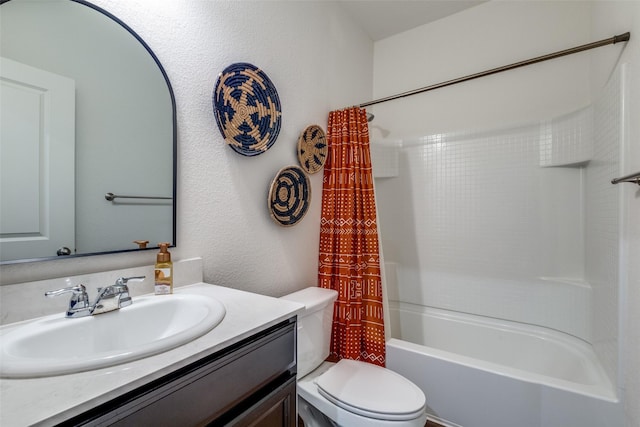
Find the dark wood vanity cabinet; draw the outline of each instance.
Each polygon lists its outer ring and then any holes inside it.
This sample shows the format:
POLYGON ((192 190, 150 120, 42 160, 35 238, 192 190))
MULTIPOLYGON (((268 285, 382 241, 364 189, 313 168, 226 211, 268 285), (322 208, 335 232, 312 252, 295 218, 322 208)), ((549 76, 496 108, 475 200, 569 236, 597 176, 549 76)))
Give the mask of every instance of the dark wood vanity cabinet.
POLYGON ((284 384, 272 392, 252 407, 248 409, 228 422, 220 420, 219 424, 214 422, 212 425, 224 425, 242 427, 264 427, 295 426, 296 414, 296 381, 295 376, 284 384))
POLYGON ((296 320, 292 318, 200 360, 65 422, 60 425, 107 426, 226 426, 287 427, 296 425, 296 320))

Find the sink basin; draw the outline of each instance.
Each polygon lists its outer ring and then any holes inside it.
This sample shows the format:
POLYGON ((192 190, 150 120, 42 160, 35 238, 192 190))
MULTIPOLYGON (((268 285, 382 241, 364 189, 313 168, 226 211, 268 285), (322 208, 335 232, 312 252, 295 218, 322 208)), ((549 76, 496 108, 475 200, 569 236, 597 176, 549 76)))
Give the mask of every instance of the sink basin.
POLYGON ((187 343, 207 333, 220 323, 225 315, 225 308, 218 300, 209 297, 189 294, 160 295, 133 298, 133 304, 116 311, 98 315, 71 319, 59 314, 40 318, 0 332, 0 376, 7 378, 23 378, 59 375, 97 369, 135 360, 166 351, 187 343))

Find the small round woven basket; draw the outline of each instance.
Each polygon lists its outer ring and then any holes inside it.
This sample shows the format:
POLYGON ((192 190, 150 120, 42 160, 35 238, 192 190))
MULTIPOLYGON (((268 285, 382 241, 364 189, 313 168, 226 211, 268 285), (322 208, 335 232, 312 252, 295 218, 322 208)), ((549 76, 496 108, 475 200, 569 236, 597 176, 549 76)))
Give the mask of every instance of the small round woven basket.
POLYGON ((268 200, 269 211, 273 220, 280 225, 285 226, 292 226, 302 219, 307 212, 311 198, 311 190, 309 178, 301 168, 296 166, 288 166, 283 168, 278 172, 271 185, 268 200))
POLYGON ((275 86, 263 71, 249 63, 235 63, 224 69, 218 78, 213 91, 212 99, 215 118, 219 129, 227 144, 235 151, 246 156, 253 156, 261 154, 266 151, 275 143, 281 127, 281 104, 275 86))
POLYGON ((298 140, 298 145, 297 152, 299 161, 302 168, 309 174, 313 174, 319 171, 323 166, 326 159, 328 148, 326 140, 325 133, 321 127, 317 125, 310 125, 302 132, 298 140))

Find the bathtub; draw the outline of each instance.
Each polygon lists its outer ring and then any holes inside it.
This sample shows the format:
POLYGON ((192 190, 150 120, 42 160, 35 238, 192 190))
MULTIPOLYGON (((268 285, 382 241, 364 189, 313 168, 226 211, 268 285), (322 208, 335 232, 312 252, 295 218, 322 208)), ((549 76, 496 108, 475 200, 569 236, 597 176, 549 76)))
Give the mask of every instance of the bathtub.
POLYGON ((426 396, 430 419, 446 426, 479 427, 617 427, 623 426, 622 409, 614 388, 600 365, 591 345, 575 337, 546 328, 391 301, 389 306, 392 337, 387 343, 387 367, 407 377, 421 388, 426 396))

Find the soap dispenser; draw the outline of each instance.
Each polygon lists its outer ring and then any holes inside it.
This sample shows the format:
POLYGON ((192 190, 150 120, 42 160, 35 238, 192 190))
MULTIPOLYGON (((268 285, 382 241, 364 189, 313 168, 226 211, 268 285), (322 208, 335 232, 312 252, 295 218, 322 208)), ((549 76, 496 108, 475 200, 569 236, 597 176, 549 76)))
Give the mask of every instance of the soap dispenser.
POLYGON ((157 255, 157 260, 155 266, 155 295, 161 295, 172 294, 173 290, 173 264, 171 260, 171 254, 167 251, 171 243, 159 243, 160 251, 157 255))

